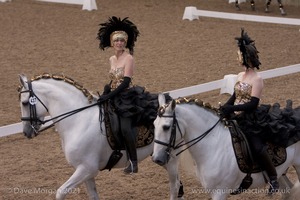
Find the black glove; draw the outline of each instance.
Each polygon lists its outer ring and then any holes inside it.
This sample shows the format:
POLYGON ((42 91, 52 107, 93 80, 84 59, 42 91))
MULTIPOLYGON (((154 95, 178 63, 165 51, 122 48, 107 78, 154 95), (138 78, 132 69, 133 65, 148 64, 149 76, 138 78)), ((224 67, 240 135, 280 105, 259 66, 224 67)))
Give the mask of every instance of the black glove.
POLYGON ((228 118, 230 115, 231 114, 234 112, 234 106, 229 104, 226 104, 220 108, 220 112, 222 117, 228 118))
POLYGON ((226 104, 220 108, 221 115, 224 117, 228 117, 232 113, 235 111, 243 111, 247 112, 254 111, 257 107, 259 103, 259 98, 255 97, 251 97, 250 101, 246 103, 238 105, 234 105, 226 104))
POLYGON ((224 105, 220 107, 219 112, 220 110, 220 114, 222 118, 230 118, 230 114, 234 112, 233 107, 236 97, 235 93, 235 91, 232 95, 224 105))
POLYGON ((131 78, 129 77, 124 77, 124 78, 121 84, 115 89, 107 94, 104 94, 99 97, 98 102, 100 102, 100 103, 109 99, 113 97, 121 92, 125 89, 129 87, 131 80, 131 78))
POLYGON ((111 91, 111 84, 112 80, 110 83, 105 85, 103 91, 102 95, 103 93, 104 95, 110 93, 111 91))
POLYGON ((234 105, 235 100, 236 98, 236 96, 235 91, 232 95, 224 105, 234 105))
POLYGON ((259 103, 259 98, 255 97, 251 97, 250 101, 246 103, 238 105, 234 105, 233 108, 234 111, 243 111, 247 112, 254 111, 257 107, 259 103))
POLYGON ((109 95, 101 95, 101 97, 100 95, 97 101, 97 102, 101 103, 109 99, 108 96, 109 95))

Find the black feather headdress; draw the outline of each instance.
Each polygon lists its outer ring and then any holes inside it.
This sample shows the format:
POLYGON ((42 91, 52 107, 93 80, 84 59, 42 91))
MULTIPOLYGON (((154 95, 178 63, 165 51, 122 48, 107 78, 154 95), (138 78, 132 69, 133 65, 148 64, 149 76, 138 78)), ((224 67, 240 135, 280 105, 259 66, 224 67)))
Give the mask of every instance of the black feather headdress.
POLYGON ((135 24, 130 21, 127 17, 121 20, 121 19, 114 16, 113 16, 109 18, 107 22, 99 24, 100 28, 98 32, 97 37, 100 41, 99 48, 103 50, 106 48, 111 46, 111 34, 115 31, 124 31, 128 34, 128 39, 126 44, 126 48, 128 48, 130 52, 130 54, 133 54, 135 43, 140 33, 139 32, 135 24))
POLYGON ((243 58, 243 62, 242 64, 248 68, 251 67, 256 67, 258 70, 260 63, 258 53, 259 53, 255 46, 254 40, 252 40, 244 30, 242 27, 241 32, 241 37, 236 37, 237 43, 240 50, 243 58))

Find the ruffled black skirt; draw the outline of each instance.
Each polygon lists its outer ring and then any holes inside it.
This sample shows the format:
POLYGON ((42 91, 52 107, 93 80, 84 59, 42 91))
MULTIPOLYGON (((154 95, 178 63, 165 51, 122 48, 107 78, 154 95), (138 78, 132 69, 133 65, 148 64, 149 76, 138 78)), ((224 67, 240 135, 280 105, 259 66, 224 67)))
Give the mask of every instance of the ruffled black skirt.
POLYGON ((280 108, 280 104, 276 103, 272 105, 266 105, 264 104, 260 105, 256 111, 251 113, 244 113, 235 117, 243 132, 247 134, 258 134, 265 140, 284 147, 287 147, 295 143, 300 140, 300 107, 293 109, 292 106, 292 101, 288 100, 285 108, 280 108))
MULTIPOLYGON (((112 99, 112 103, 118 115, 122 117, 127 117, 132 118, 136 126, 140 126, 142 125, 147 127, 151 126, 156 118, 159 104, 158 103, 158 94, 150 93, 146 91, 144 87, 138 86, 134 86, 130 88, 123 91, 117 95, 112 99)), ((170 95, 166 95, 167 101, 171 99, 170 95)))

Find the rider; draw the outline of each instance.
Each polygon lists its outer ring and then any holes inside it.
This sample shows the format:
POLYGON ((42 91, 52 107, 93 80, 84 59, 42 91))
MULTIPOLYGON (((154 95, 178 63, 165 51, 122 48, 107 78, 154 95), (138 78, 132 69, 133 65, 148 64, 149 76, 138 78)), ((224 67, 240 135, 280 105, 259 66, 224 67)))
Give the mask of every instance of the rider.
MULTIPOLYGON (((254 41, 248 36, 246 32, 242 29, 241 33, 241 37, 235 39, 237 40, 239 49, 238 50, 238 59, 239 63, 244 69, 244 71, 239 73, 237 77, 237 81, 234 87, 234 93, 225 104, 221 107, 221 111, 224 116, 228 117, 234 113, 236 118, 242 129, 245 133, 256 158, 260 167, 266 171, 268 175, 269 179, 270 187, 269 192, 272 193, 279 189, 279 184, 277 180, 277 173, 275 168, 267 152, 267 147, 266 142, 260 135, 255 132, 255 126, 250 128, 243 127, 242 123, 240 123, 238 119, 248 115, 248 116, 252 116, 255 111, 257 110, 262 93, 263 87, 263 80, 256 71, 259 67, 260 63, 257 50, 255 46, 254 41)), ((252 117, 248 117, 247 120, 257 120, 252 117)))
POLYGON ((157 95, 145 91, 143 87, 132 84, 132 79, 135 67, 133 52, 134 44, 137 39, 139 32, 135 24, 128 20, 128 18, 121 19, 114 16, 104 23, 99 24, 101 25, 96 38, 100 40, 99 48, 103 50, 108 47, 113 47, 114 51, 114 55, 109 58, 110 66, 109 76, 111 80, 109 84, 104 87, 104 94, 100 96, 98 101, 101 102, 105 101, 109 99, 116 111, 118 115, 120 123, 120 130, 121 130, 125 145, 129 158, 130 163, 124 170, 124 174, 134 173, 138 173, 138 163, 136 145, 137 126, 142 125, 151 126, 156 116, 158 106, 157 95), (128 47, 129 52, 125 51, 128 47))

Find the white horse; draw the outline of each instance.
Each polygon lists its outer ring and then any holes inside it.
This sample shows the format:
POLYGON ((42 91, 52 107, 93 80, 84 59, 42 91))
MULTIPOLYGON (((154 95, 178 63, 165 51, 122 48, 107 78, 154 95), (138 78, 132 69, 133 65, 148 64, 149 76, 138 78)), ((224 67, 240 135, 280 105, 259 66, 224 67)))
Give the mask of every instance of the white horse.
MULTIPOLYGON (((74 167, 75 171, 71 177, 57 190, 56 199, 60 200, 64 199, 67 193, 82 183, 85 183, 89 197, 95 200, 99 199, 94 178, 100 170, 104 169, 113 151, 110 146, 107 140, 105 125, 103 120, 100 123, 98 118, 103 119, 103 115, 99 116, 100 110, 97 104, 97 98, 84 88, 68 77, 44 74, 32 81, 28 79, 24 75, 20 75, 20 80, 21 86, 19 91, 23 125, 23 131, 26 136, 30 138, 36 136, 41 129, 41 124, 46 123, 45 116, 50 115, 57 131, 60 136, 64 153, 68 163, 74 167)), ((143 160, 151 154, 153 150, 153 141, 150 145, 137 149, 138 159, 139 161, 143 160)), ((127 160, 126 156, 123 156, 113 168, 120 168, 125 167, 127 160)), ((123 150, 122 154, 127 155, 123 150)))
MULTIPOLYGON (((154 121, 155 131, 154 151, 151 159, 156 163, 162 166, 169 163, 167 169, 170 179, 170 199, 176 199, 176 191, 178 191, 179 183, 176 179, 178 175, 178 163, 179 159, 177 155, 181 152, 185 146, 190 146, 188 149, 193 159, 193 163, 186 162, 181 164, 191 166, 195 165, 197 176, 204 189, 203 193, 210 193, 212 200, 225 200, 234 190, 238 188, 246 174, 240 171, 236 159, 231 140, 231 135, 227 127, 219 121, 219 116, 210 110, 200 106, 195 103, 189 103, 176 104, 175 100, 166 105, 165 99, 163 95, 159 95, 159 104, 160 106, 156 120, 154 121)), ((285 162, 276 168, 279 178, 291 166, 295 167, 299 180, 300 174, 300 141, 286 148, 287 154, 287 158, 285 162)), ((266 184, 262 173, 252 174, 253 182, 249 189, 251 189, 265 186, 266 184)))
POLYGON ((299 200, 300 198, 300 182, 297 182, 294 186, 291 191, 284 200, 299 200))

